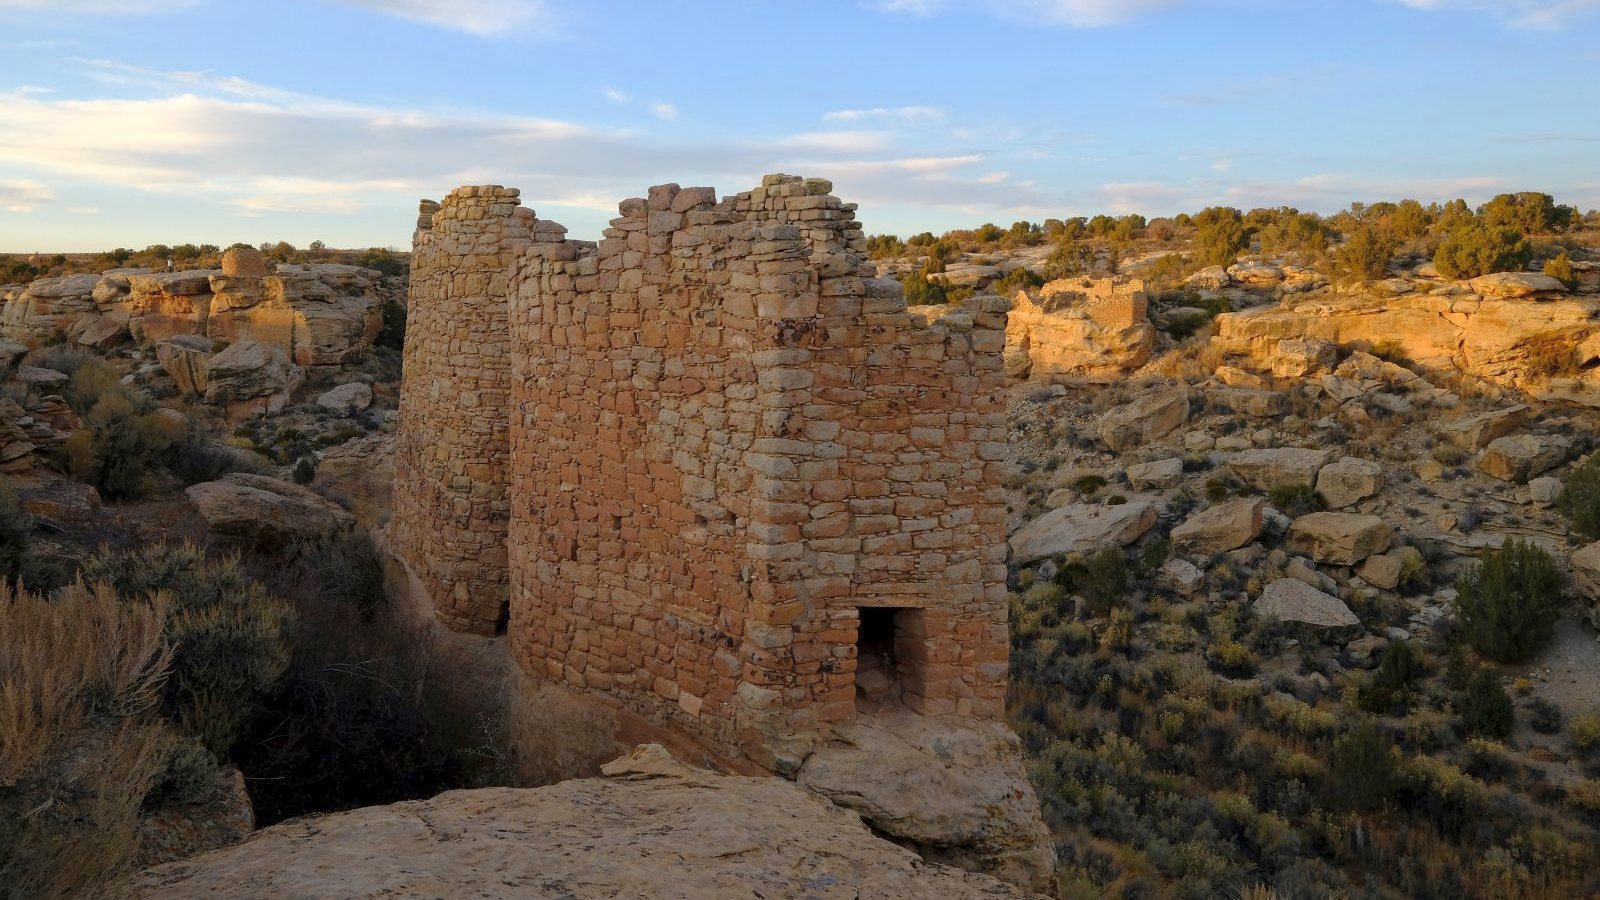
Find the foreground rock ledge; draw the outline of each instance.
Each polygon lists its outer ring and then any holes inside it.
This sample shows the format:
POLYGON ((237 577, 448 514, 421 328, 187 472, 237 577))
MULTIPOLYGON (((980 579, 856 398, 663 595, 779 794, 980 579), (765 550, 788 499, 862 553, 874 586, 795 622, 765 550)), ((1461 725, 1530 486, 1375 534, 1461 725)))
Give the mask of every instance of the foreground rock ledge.
POLYGON ((320 898, 324 897, 631 898, 812 897, 821 898, 1009 898, 1029 895, 994 878, 924 861, 915 854, 873 835, 857 815, 782 779, 719 776, 674 763, 660 747, 641 747, 630 758, 607 766, 609 778, 577 780, 532 790, 502 788, 450 792, 434 798, 299 820, 263 830, 242 844, 142 873, 133 884, 135 896, 154 898, 320 898))

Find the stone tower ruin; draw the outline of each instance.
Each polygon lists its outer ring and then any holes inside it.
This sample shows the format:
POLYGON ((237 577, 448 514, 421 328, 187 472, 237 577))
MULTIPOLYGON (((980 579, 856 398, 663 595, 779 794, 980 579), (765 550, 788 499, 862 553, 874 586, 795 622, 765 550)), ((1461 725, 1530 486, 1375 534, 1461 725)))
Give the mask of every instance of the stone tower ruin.
POLYGON ((599 244, 567 240, 564 229, 520 206, 516 189, 468 186, 423 209, 413 262, 391 541, 449 628, 505 636, 526 672, 604 695, 713 749, 775 771, 789 770, 833 727, 886 707, 924 716, 999 720, 1003 711, 1007 660, 1003 472, 1006 437, 1002 409, 1005 302, 988 296, 932 324, 907 309, 897 282, 875 279, 855 216, 824 181, 770 175, 759 188, 718 201, 713 190, 665 185, 624 203, 599 244))

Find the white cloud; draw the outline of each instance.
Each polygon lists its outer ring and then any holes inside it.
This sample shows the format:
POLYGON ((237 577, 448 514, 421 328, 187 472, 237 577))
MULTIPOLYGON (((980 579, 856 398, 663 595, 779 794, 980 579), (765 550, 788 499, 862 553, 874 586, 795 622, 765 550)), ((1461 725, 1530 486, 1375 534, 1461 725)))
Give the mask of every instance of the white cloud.
POLYGON ((937 107, 919 106, 905 106, 894 108, 849 109, 827 112, 822 117, 824 121, 839 121, 852 122, 870 119, 882 119, 895 120, 910 123, 930 123, 942 121, 945 116, 945 111, 937 107))
POLYGON ((495 36, 543 28, 549 26, 549 12, 544 0, 330 0, 337 3, 361 7, 406 19, 481 36, 495 36))
POLYGON ((614 103, 621 104, 627 103, 629 99, 627 94, 611 86, 607 86, 602 89, 603 95, 610 101, 614 103))
POLYGON ((664 121, 675 121, 679 115, 678 107, 674 104, 662 102, 652 103, 650 108, 653 115, 664 121))
POLYGON ((1416 9, 1434 11, 1457 10, 1480 11, 1496 14, 1515 25, 1538 29, 1554 29, 1564 26, 1571 17, 1600 10, 1600 0, 1393 0, 1416 9))
POLYGON ((36 208, 53 200, 55 194, 44 185, 34 180, 0 180, 0 209, 17 214, 25 214, 34 212, 36 208))
POLYGON ((1010 173, 1006 171, 995 171, 984 174, 976 179, 979 184, 998 184, 1005 181, 1010 177, 1010 173))

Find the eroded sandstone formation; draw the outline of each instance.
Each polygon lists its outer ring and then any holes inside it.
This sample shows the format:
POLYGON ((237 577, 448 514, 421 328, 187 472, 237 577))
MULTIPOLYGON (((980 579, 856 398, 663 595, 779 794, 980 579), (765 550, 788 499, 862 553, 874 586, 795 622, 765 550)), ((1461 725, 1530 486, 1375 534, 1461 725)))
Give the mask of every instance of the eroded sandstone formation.
MULTIPOLYGON (((828 182, 770 175, 760 188, 719 200, 710 188, 655 187, 646 198, 625 201, 599 245, 571 241, 500 187, 463 188, 425 209, 415 248, 396 471, 393 545, 449 627, 484 634, 505 633, 523 669, 609 698, 724 755, 792 776, 834 727, 884 706, 946 721, 953 731, 1002 718, 1007 666, 1003 468, 1007 451, 1002 408, 1005 301, 984 296, 935 321, 908 311, 897 281, 874 278, 853 208, 830 195, 828 182)), ((1019 771, 1007 777, 1012 819, 1037 823, 1037 804, 1019 771)), ((1046 849, 1033 854, 1029 878, 1044 877, 1046 849)))

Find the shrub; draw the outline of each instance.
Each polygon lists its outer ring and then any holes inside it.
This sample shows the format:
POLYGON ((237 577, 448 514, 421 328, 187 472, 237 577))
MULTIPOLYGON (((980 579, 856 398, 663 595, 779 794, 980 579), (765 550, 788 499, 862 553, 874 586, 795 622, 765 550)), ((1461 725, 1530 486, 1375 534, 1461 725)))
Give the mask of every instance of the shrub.
POLYGON ((1574 746, 1580 753, 1587 754, 1600 744, 1600 711, 1590 711, 1574 718, 1569 727, 1569 736, 1574 746))
POLYGON ((142 598, 163 591, 171 597, 166 613, 168 635, 174 646, 172 671, 162 703, 163 713, 184 733, 196 736, 220 758, 232 747, 242 724, 260 694, 271 688, 288 664, 289 648, 285 632, 292 617, 288 606, 240 571, 236 556, 211 557, 189 544, 178 546, 158 544, 131 551, 103 551, 85 563, 82 572, 85 579, 108 582, 125 595, 142 598))
POLYGON ((1560 281, 1570 290, 1576 289, 1578 282, 1578 277, 1573 267, 1570 255, 1567 251, 1563 250, 1560 254, 1544 262, 1542 269, 1543 273, 1560 281))
POLYGON ((8 485, 0 484, 0 582, 13 583, 22 573, 24 565, 29 558, 28 551, 34 526, 32 516, 24 510, 15 494, 8 485))
POLYGON ((303 485, 309 484, 314 480, 316 472, 316 464, 311 456, 302 456, 295 465, 292 476, 295 483, 303 485))
POLYGON ((1526 658, 1540 649, 1549 638, 1565 599, 1561 574, 1549 554, 1535 544, 1512 539, 1501 549, 1488 552, 1481 563, 1461 576, 1456 583, 1458 612, 1462 635, 1479 653, 1498 662, 1515 662, 1526 658))
POLYGON ((382 309, 382 327, 375 341, 376 346, 394 350, 403 349, 407 323, 407 308, 397 301, 389 300, 384 303, 382 309))
POLYGON ((1335 742, 1329 757, 1328 775, 1325 784, 1329 806, 1365 811, 1377 809, 1391 797, 1397 786, 1397 751, 1391 739, 1369 721, 1357 725, 1335 742))
POLYGON ((1423 672, 1423 666, 1412 649, 1409 641, 1401 640, 1392 643, 1386 648, 1370 683, 1361 691, 1360 704, 1364 710, 1377 714, 1385 714, 1409 702, 1411 682, 1423 672))
POLYGON ((1461 715, 1463 729, 1470 734, 1499 739, 1510 736, 1514 722, 1513 702, 1492 671, 1483 668, 1470 677, 1462 702, 1461 715))
POLYGON ((1554 734, 1560 731, 1563 723, 1564 716, 1559 706, 1543 698, 1535 698, 1529 704, 1527 721, 1532 729, 1541 734, 1554 734))
POLYGON ((1382 278, 1387 272, 1387 268, 1397 248, 1397 241, 1388 231, 1364 225, 1355 229, 1349 236, 1345 244, 1333 253, 1338 273, 1344 277, 1365 284, 1382 278))
POLYGON ((1227 207, 1213 207, 1195 215, 1193 220, 1197 228, 1194 244, 1196 253, 1203 265, 1231 266, 1249 245, 1251 233, 1238 209, 1227 207))
POLYGON ((1600 540, 1600 455, 1591 456, 1573 470, 1566 478, 1557 504, 1576 530, 1591 540, 1600 540))
POLYGON ((89 895, 124 869, 138 848, 137 820, 142 801, 162 769, 170 739, 165 727, 149 712, 158 701, 170 656, 162 634, 164 599, 125 604, 107 584, 88 587, 77 581, 52 600, 0 583, 0 742, 0 892, 9 897, 72 897, 89 895))
POLYGON ((1088 559, 1078 586, 1088 602, 1091 616, 1105 616, 1117 602, 1123 598, 1128 588, 1128 569, 1126 557, 1119 548, 1106 548, 1088 559))
POLYGON ((1531 244, 1516 231, 1493 226, 1474 218, 1452 228, 1441 243, 1434 257, 1434 263, 1441 275, 1454 279, 1469 279, 1496 272, 1518 271, 1526 267, 1532 255, 1531 244))
POLYGON ((1268 494, 1273 506, 1292 520, 1314 512, 1325 510, 1327 506, 1325 499, 1309 485, 1303 484, 1275 486, 1268 494))
POLYGON ((1072 489, 1081 495, 1088 496, 1097 492, 1108 484, 1107 479, 1097 474, 1085 474, 1075 479, 1072 483, 1072 489))
POLYGON ((925 266, 923 270, 902 274, 900 278, 908 306, 935 305, 946 305, 949 301, 948 289, 942 278, 931 277, 930 267, 925 266))
POLYGON ((1004 297, 1014 296, 1017 292, 1025 289, 1042 287, 1046 282, 1044 278, 1035 274, 1025 267, 1018 267, 994 282, 990 287, 990 291, 997 295, 1004 297))

